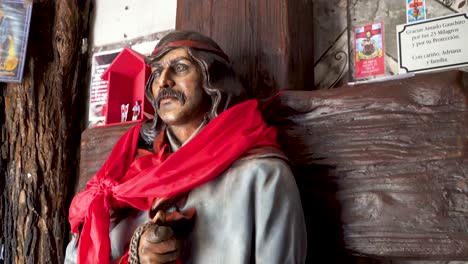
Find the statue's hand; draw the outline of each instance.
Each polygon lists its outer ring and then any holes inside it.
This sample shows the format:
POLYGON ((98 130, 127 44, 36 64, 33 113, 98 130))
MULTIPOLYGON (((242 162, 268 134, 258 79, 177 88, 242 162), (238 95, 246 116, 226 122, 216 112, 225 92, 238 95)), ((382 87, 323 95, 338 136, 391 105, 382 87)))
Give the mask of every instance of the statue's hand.
POLYGON ((178 239, 174 238, 174 233, 171 227, 154 224, 143 233, 140 239, 138 250, 139 259, 140 263, 145 264, 174 263, 181 255, 183 247, 183 241, 178 239))
POLYGON ((188 209, 182 213, 177 211, 166 214, 163 210, 159 210, 157 206, 152 206, 153 210, 150 215, 151 221, 141 226, 136 230, 130 246, 130 263, 156 264, 163 263, 175 263, 181 256, 186 239, 193 226, 194 221, 195 209, 193 208, 188 209), (153 216, 154 211, 155 215, 153 216))

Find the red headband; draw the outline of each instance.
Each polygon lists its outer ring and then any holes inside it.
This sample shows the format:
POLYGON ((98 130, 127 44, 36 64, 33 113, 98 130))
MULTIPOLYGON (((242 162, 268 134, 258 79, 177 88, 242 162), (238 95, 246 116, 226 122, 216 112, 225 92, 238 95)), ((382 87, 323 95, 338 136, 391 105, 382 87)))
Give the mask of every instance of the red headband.
POLYGON ((155 48, 151 54, 152 55, 156 54, 158 52, 162 49, 166 47, 189 47, 201 50, 212 52, 222 57, 226 60, 229 61, 229 57, 220 49, 218 49, 204 43, 199 42, 190 40, 182 40, 178 41, 170 42, 165 45, 158 47, 155 48))

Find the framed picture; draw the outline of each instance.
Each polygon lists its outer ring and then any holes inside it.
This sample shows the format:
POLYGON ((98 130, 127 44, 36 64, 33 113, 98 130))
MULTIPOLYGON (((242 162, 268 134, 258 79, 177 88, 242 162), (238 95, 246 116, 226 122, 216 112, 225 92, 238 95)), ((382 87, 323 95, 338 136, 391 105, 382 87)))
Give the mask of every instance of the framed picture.
POLYGON ((407 0, 406 6, 407 22, 408 23, 425 20, 426 18, 426 5, 425 0, 407 0))
POLYGON ((370 24, 354 28, 355 40, 355 78, 358 79, 373 76, 383 75, 385 73, 384 30, 382 22, 370 24))
POLYGON ((88 127, 91 128, 92 127, 105 125, 106 116, 108 99, 108 81, 101 78, 102 74, 104 73, 114 60, 120 53, 123 49, 118 49, 114 50, 98 52, 93 54, 92 59, 91 74, 89 106, 88 119, 88 127))
POLYGON ((1 0, 0 3, 0 82, 20 82, 22 78, 25 61, 26 52, 32 8, 32 1, 16 0, 1 0))

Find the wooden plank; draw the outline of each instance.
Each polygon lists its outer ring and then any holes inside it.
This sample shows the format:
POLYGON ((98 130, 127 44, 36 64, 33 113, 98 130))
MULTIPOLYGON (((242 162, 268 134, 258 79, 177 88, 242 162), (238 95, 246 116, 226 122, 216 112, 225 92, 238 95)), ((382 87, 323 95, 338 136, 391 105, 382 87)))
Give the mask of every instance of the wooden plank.
POLYGON ((86 184, 99 170, 107 159, 119 138, 135 124, 134 122, 121 123, 123 124, 100 127, 96 127, 85 130, 81 135, 80 162, 80 175, 76 191, 79 191, 85 188, 86 184))
POLYGON ((323 241, 330 240, 328 245, 340 247, 338 240, 343 242, 344 248, 356 254, 374 257, 434 260, 459 260, 468 258, 468 152, 468 78, 466 73, 452 71, 387 82, 323 91, 292 91, 283 93, 265 114, 269 121, 279 127, 279 136, 287 154, 298 168, 299 180, 304 195, 303 204, 308 216, 308 232, 313 231, 314 237, 310 237, 312 244, 320 248, 323 241), (317 201, 330 206, 317 206, 317 201), (335 235, 335 240, 331 241, 329 235, 335 235), (317 224, 321 230, 317 232, 317 224))

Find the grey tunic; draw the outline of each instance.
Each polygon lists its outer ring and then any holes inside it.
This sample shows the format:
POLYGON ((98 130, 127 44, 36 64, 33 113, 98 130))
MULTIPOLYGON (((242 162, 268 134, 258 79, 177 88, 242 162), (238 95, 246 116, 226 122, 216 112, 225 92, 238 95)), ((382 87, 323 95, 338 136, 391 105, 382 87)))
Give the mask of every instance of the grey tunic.
POLYGON ((184 259, 184 263, 230 263, 234 264, 249 263, 305 263, 306 251, 306 228, 300 200, 296 184, 288 165, 281 159, 266 155, 262 157, 253 157, 235 162, 224 174, 208 183, 198 187, 190 192, 185 208, 195 207, 197 211, 194 229, 188 242, 188 251, 184 259))
MULTIPOLYGON (((305 222, 298 190, 293 176, 290 169, 283 156, 276 153, 264 153, 249 156, 233 163, 231 167, 216 179, 201 185, 192 190, 187 197, 187 201, 181 211, 192 207, 196 208, 196 218, 193 230, 187 241, 187 245, 183 257, 184 263, 220 263, 233 264, 256 263, 280 264, 289 263, 305 263, 306 251, 306 233, 305 222)), ((139 212, 117 223, 113 218, 110 233, 112 248, 112 260, 122 255, 131 238, 133 231, 138 226, 149 220, 148 212, 139 212)), ((74 237, 67 248, 65 263, 76 263, 76 250, 74 237)))

